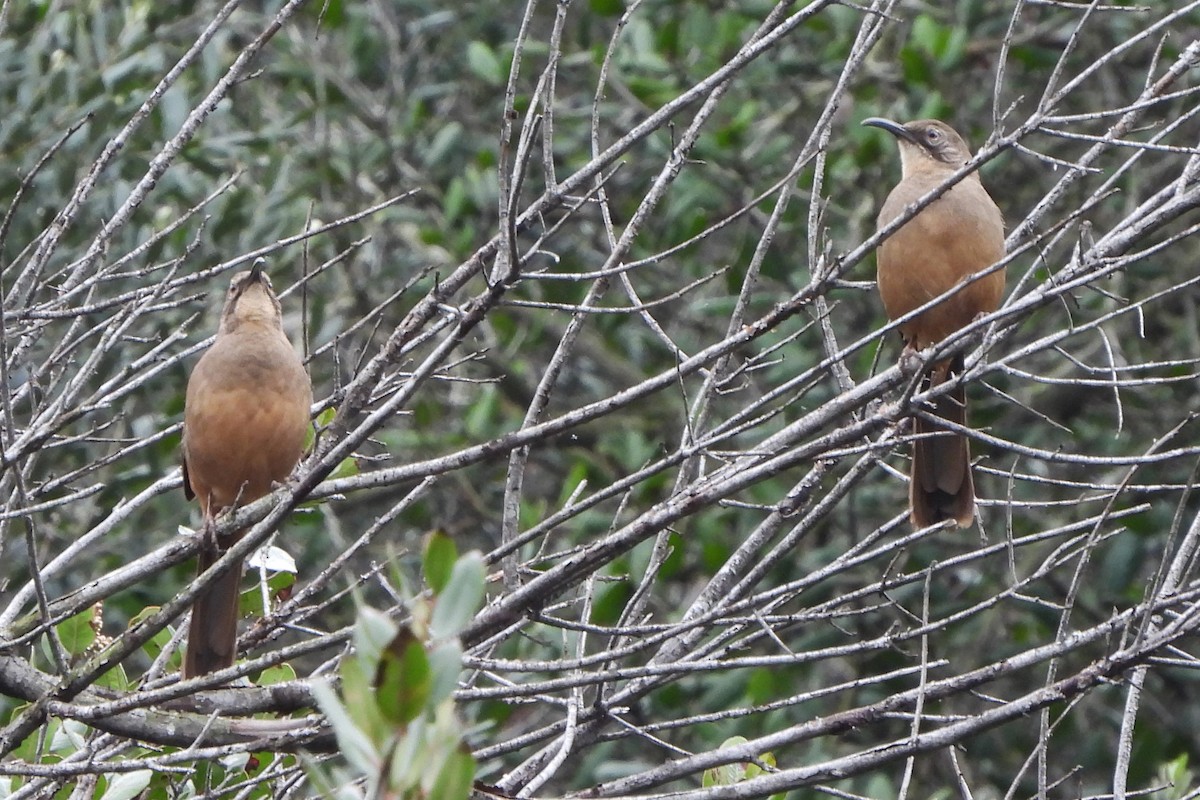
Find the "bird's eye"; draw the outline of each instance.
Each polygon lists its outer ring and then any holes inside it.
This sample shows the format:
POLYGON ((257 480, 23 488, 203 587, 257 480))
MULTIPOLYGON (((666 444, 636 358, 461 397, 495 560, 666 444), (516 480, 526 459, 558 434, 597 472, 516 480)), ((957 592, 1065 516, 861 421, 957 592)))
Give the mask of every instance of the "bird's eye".
POLYGON ((926 133, 926 137, 927 141, 933 143, 938 141, 941 137, 940 132, 936 129, 930 128, 926 133))

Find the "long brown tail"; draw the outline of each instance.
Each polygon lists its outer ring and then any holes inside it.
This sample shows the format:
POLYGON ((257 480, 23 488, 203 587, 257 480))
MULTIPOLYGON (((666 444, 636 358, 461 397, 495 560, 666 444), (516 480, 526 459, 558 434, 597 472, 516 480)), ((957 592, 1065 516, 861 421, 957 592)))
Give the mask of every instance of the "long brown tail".
MULTIPOLYGON (((184 679, 207 674, 232 665, 235 657, 242 561, 240 560, 196 596, 192 609, 183 672, 184 679)), ((199 573, 203 573, 221 556, 222 550, 210 547, 201 548, 199 559, 199 573)), ((240 534, 230 538, 236 542, 240 534)))
MULTIPOLYGON (((914 416, 914 433, 919 437, 914 440, 910 479, 910 519, 914 526, 921 528, 949 519, 954 520, 959 527, 969 527, 974 521, 975 499, 967 436, 951 432, 936 423, 914 416)), ((962 426, 967 423, 965 388, 960 384, 956 390, 937 399, 931 411, 937 416, 962 426)), ((948 361, 934 365, 926 379, 926 388, 936 387, 962 368, 962 355, 948 361)))

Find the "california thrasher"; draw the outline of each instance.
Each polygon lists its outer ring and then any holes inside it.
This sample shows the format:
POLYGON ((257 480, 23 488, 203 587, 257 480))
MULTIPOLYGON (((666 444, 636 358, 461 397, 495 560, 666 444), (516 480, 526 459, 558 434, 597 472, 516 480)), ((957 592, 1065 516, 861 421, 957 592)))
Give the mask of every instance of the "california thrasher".
MULTIPOLYGON (((877 251, 877 284, 886 312, 893 321, 953 289, 955 292, 899 327, 907 349, 920 350, 935 344, 999 306, 1006 280, 1002 268, 966 281, 999 262, 1005 254, 1003 218, 974 171, 963 178, 886 239, 877 251)), ((925 527, 947 519, 964 528, 973 523, 975 500, 967 437, 919 416, 914 416, 914 438, 910 477, 910 519, 916 527, 925 527)), ((936 188, 970 159, 971 151, 962 137, 943 121, 923 120, 900 124, 886 119, 868 118, 862 124, 881 128, 896 136, 901 157, 902 179, 888 196, 878 216, 879 229, 901 216, 909 205, 936 188)), ((965 393, 961 384, 955 390, 936 399, 929 412, 963 427, 967 424, 965 393)), ((933 364, 924 377, 922 389, 932 389, 963 369, 962 353, 933 364)))
MULTIPOLYGON (((187 386, 183 435, 183 485, 187 499, 197 498, 204 516, 204 542, 198 555, 201 574, 246 533, 244 529, 217 540, 208 532, 215 517, 223 510, 261 498, 289 477, 302 455, 310 419, 311 383, 301 360, 283 331, 280 305, 259 258, 250 269, 232 278, 215 341, 194 367, 187 386)), ((240 560, 195 596, 184 662, 184 678, 204 675, 231 665, 234 661, 242 564, 240 560)))

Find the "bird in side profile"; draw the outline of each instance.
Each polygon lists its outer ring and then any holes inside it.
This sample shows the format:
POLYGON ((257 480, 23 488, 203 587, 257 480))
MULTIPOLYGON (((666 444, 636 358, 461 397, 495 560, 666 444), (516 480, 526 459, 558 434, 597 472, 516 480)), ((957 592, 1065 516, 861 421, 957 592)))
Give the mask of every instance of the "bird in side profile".
MULTIPOLYGON (((953 293, 899 327, 907 348, 918 350, 934 345, 1000 305, 1005 281, 1003 269, 987 271, 1005 256, 1003 215, 982 185, 977 173, 970 173, 882 242, 877 253, 877 285, 888 317, 894 320, 954 289, 953 293)), ((910 478, 910 519, 917 528, 952 519, 960 528, 970 526, 974 520, 975 498, 967 437, 916 415, 910 478)), ((938 120, 922 120, 901 124, 887 119, 869 118, 861 124, 882 128, 895 136, 900 150, 902 177, 882 206, 877 223, 881 229, 903 214, 906 208, 937 187, 969 160, 972 153, 964 140, 952 127, 938 120)), ((932 402, 931 414, 964 427, 967 422, 965 394, 962 385, 932 402)), ((931 366, 923 379, 922 390, 937 387, 963 368, 961 352, 931 366)))
MULTIPOLYGON (((204 519, 204 542, 199 554, 199 572, 203 573, 245 533, 244 529, 217 541, 207 530, 221 511, 259 499, 289 477, 302 455, 310 423, 311 383, 301 359, 282 330, 281 305, 264 270, 264 261, 258 258, 250 270, 234 275, 228 290, 216 338, 193 369, 187 385, 183 434, 183 482, 186 498, 198 500, 204 519)), ((236 646, 239 590, 242 568, 240 560, 196 596, 192 610, 183 671, 185 678, 207 674, 233 664, 236 646)))

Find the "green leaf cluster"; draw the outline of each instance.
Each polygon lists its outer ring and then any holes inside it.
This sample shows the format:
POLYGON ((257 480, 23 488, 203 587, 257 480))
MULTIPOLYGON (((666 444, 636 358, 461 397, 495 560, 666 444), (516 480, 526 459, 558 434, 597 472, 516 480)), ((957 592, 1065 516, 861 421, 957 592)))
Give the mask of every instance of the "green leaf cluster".
MULTIPOLYGON (((774 769, 777 764, 773 753, 768 752, 763 754, 754 762, 736 762, 705 770, 702 777, 702 784, 705 789, 718 786, 728 786, 750 780, 764 774, 767 769, 774 769)), ((724 741, 720 747, 724 748, 745 744, 748 740, 742 736, 734 736, 724 741)), ((783 795, 772 795, 769 800, 782 800, 783 795)))
POLYGON ((475 550, 460 557, 451 538, 436 532, 427 538, 422 563, 428 591, 410 599, 411 621, 398 625, 381 612, 366 606, 360 609, 354 635, 356 654, 342 662, 337 689, 330 681, 313 685, 318 703, 335 733, 345 763, 325 771, 310 763, 310 777, 328 796, 347 797, 387 796, 415 800, 465 800, 473 783, 476 765, 465 742, 465 727, 456 714, 453 697, 462 665, 462 650, 457 636, 481 605, 484 593, 485 571, 482 556, 475 550))

